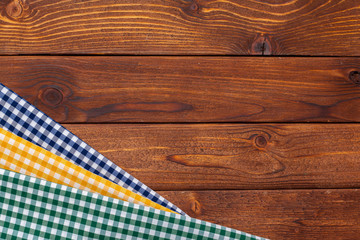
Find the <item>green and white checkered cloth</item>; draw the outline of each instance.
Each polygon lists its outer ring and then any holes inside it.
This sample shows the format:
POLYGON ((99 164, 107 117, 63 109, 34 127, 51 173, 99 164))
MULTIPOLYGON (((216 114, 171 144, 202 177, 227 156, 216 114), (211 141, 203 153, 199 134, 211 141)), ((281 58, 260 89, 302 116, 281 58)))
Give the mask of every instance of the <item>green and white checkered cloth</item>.
POLYGON ((7 239, 124 239, 244 239, 248 240, 263 239, 240 231, 188 217, 130 203, 58 184, 6 170, 0 168, 0 239, 7 239))

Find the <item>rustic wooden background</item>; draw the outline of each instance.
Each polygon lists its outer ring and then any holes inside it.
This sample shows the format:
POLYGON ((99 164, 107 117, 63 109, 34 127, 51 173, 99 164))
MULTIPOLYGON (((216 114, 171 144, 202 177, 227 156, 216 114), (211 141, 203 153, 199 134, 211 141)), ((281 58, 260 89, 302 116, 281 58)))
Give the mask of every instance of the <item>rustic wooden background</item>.
POLYGON ((68 128, 113 161, 176 204, 192 216, 273 239, 357 239, 360 233, 360 44, 360 0, 122 0, 1 0, 0 5, 0 71, 1 81, 68 128))

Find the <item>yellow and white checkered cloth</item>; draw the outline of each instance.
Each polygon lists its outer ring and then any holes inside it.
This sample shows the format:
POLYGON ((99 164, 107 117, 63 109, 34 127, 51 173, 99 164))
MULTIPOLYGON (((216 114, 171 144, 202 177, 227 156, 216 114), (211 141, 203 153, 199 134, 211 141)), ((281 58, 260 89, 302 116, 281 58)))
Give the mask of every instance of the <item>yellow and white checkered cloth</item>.
POLYGON ((174 212, 160 205, 125 188, 105 179, 82 168, 46 150, 12 133, 0 128, 0 168, 2 168, 35 177, 42 178, 49 181, 88 191, 134 203, 151 207, 170 212, 174 212))

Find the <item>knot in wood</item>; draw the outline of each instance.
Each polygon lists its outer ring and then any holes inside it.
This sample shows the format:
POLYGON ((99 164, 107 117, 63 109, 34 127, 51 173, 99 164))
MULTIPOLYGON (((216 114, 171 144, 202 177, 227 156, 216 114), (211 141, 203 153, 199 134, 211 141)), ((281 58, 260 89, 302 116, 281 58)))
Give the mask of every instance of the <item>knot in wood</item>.
POLYGON ((21 15, 23 11, 23 8, 21 0, 12 0, 6 7, 6 12, 9 17, 14 18, 19 18, 21 15))
POLYGON ((265 148, 267 145, 267 139, 263 136, 261 135, 257 135, 259 136, 256 136, 254 141, 256 146, 260 148, 265 148))
POLYGON ((44 90, 43 91, 41 95, 41 99, 43 103, 50 106, 55 107, 62 103, 63 99, 63 93, 59 90, 58 89, 53 87, 49 87, 44 90))
POLYGON ((188 2, 187 2, 185 6, 184 7, 183 9, 182 7, 183 12, 191 16, 196 16, 198 15, 200 10, 200 6, 198 2, 195 1, 197 0, 192 0, 188 2))
POLYGON ((201 213, 201 207, 200 203, 196 200, 193 200, 191 204, 191 209, 194 213, 198 215, 199 214, 201 213))
POLYGON ((197 12, 199 9, 199 7, 197 3, 193 2, 190 6, 190 10, 193 11, 197 12))
POLYGON ((258 34, 253 41, 250 48, 250 53, 253 55, 270 55, 273 53, 273 49, 272 44, 268 36, 263 34, 258 34))
POLYGON ((356 84, 356 85, 360 85, 360 72, 358 71, 351 71, 349 74, 349 80, 356 84))

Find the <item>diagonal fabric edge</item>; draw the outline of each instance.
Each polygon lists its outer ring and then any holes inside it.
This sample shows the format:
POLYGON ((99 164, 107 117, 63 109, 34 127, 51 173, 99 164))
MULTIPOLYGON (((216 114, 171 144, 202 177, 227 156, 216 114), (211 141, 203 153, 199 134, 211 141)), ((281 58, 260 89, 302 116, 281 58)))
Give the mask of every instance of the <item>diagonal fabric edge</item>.
POLYGON ((0 126, 9 131, 51 152, 104 178, 147 198, 173 211, 186 215, 183 211, 138 180, 98 152, 68 130, 32 105, 14 92, 2 84, 0 84, 0 126))

